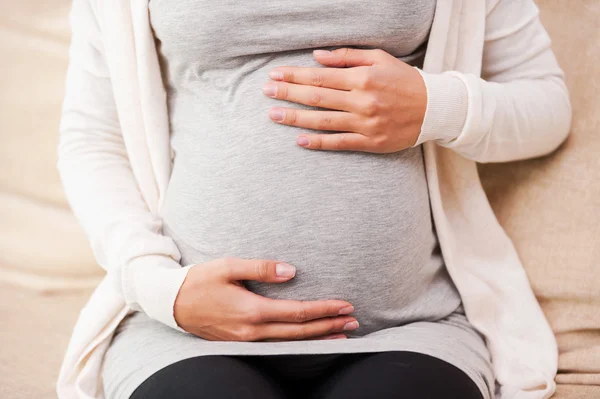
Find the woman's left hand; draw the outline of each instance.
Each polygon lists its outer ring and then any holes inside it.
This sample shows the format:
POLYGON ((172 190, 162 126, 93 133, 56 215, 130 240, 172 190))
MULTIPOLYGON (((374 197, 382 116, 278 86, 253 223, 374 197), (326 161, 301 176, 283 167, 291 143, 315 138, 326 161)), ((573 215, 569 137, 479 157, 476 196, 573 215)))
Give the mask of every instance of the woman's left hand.
POLYGON ((274 68, 269 75, 273 80, 263 86, 264 93, 268 95, 267 87, 275 88, 273 98, 329 109, 337 111, 305 110, 277 107, 269 109, 270 118, 278 123, 312 129, 338 131, 342 133, 302 134, 297 137, 297 143, 305 148, 323 150, 344 150, 380 153, 389 153, 402 150, 414 145, 420 133, 427 105, 427 93, 425 83, 417 70, 381 49, 367 49, 340 48, 334 50, 328 55, 321 55, 319 50, 313 53, 316 61, 331 68, 319 68, 284 66, 274 68), (283 111, 283 117, 277 118, 276 110, 283 111), (308 144, 302 145, 302 138, 308 138, 308 144), (272 72, 280 72, 279 77, 272 72))

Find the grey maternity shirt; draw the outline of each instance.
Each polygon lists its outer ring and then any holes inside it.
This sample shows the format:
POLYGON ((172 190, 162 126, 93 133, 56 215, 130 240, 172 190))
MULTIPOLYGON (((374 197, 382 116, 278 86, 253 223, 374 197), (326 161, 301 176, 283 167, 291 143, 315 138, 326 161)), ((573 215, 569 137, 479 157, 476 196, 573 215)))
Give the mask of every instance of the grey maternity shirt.
POLYGON ((257 355, 367 352, 405 350, 425 353, 448 361, 466 372, 479 386, 486 399, 493 396, 494 379, 485 342, 466 320, 458 293, 445 268, 432 220, 421 146, 387 154, 345 151, 321 151, 302 148, 294 140, 299 133, 329 133, 275 123, 267 115, 273 105, 307 110, 318 108, 267 97, 260 90, 275 66, 325 67, 312 57, 312 50, 344 47, 379 48, 412 65, 421 66, 435 9, 435 0, 384 0, 373 2, 358 0, 268 0, 257 2, 190 0, 151 0, 150 13, 167 92, 174 165, 162 213, 166 227, 163 233, 172 237, 182 253, 182 264, 201 263, 226 256, 283 260, 297 267, 296 277, 283 284, 246 281, 247 289, 271 298, 308 300, 343 299, 353 304, 360 327, 348 333, 348 340, 310 340, 279 342, 210 341, 172 329, 138 311, 121 321, 104 359, 103 380, 107 398, 128 398, 138 385, 159 369, 185 358, 211 354, 257 355))

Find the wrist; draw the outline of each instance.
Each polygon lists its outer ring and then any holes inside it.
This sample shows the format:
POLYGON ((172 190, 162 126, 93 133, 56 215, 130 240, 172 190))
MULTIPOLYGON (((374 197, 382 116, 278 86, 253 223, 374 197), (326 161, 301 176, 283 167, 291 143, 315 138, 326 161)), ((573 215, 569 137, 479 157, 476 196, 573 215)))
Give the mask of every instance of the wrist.
POLYGON ((131 260, 125 268, 123 285, 123 289, 126 302, 130 308, 144 312, 151 318, 182 332, 187 332, 178 325, 174 316, 174 304, 180 289, 192 265, 182 267, 178 262, 167 256, 154 254, 137 257, 131 260))

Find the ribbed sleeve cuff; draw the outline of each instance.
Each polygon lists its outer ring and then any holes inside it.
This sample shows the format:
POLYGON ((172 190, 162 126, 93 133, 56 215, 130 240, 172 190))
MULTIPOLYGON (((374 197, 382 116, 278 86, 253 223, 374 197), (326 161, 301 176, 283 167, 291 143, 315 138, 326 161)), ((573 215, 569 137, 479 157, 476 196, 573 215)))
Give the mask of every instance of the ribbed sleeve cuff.
POLYGON ((420 69, 415 67, 421 75, 425 83, 428 98, 426 111, 420 134, 416 142, 413 146, 417 146, 427 141, 434 140, 441 144, 445 144, 457 138, 461 133, 465 124, 468 110, 468 94, 466 86, 460 78, 452 71, 436 74, 425 72, 420 69))
POLYGON ((145 312, 150 318, 155 319, 181 332, 188 333, 177 324, 174 315, 174 306, 177 295, 192 265, 182 267, 179 263, 167 256, 157 255, 138 256, 130 261, 123 276, 123 289, 126 301, 132 309, 145 312))

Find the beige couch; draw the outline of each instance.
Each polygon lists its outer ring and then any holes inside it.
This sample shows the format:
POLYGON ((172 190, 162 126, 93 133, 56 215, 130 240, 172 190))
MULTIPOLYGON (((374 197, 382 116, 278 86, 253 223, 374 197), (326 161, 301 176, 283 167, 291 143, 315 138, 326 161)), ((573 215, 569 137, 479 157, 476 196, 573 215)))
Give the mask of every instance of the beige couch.
MULTIPOLYGON (((94 262, 86 239, 70 212, 60 185, 55 167, 58 124, 69 38, 67 19, 69 0, 20 0, 2 2, 0 9, 0 74, 0 289, 0 398, 52 398, 59 366, 78 311, 104 273, 94 262)), ((572 135, 562 148, 550 157, 509 164, 481 165, 481 176, 495 211, 519 250, 535 290, 556 334, 560 347, 560 366, 557 399, 583 399, 600 398, 600 256, 600 142, 596 136, 600 133, 600 42, 591 40, 600 30, 600 0, 539 0, 543 20, 553 39, 555 51, 566 72, 575 111, 572 135)))

